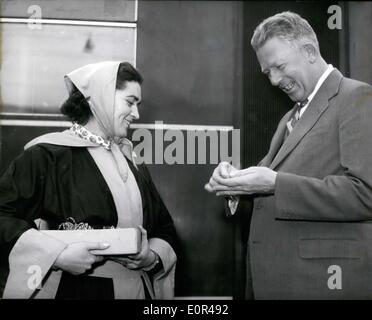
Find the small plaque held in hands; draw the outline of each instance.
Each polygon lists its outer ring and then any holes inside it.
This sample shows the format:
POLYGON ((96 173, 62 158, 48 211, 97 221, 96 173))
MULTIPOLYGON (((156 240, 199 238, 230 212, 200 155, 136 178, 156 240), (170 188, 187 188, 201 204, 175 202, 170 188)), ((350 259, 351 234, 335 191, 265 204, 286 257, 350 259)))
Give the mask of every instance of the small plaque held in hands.
POLYGON ((141 248, 141 233, 139 228, 118 228, 116 229, 100 229, 78 230, 41 230, 39 231, 51 237, 53 237, 68 244, 79 242, 94 242, 107 243, 111 245, 107 249, 99 250, 91 250, 90 253, 97 255, 121 255, 136 254, 140 252, 141 248))

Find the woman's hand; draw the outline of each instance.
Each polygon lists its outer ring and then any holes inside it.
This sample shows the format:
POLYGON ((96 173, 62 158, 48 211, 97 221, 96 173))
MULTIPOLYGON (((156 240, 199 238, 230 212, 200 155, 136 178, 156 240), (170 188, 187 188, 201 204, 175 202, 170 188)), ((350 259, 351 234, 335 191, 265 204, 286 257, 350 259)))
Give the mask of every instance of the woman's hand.
POLYGON ((155 261, 156 257, 156 256, 155 252, 150 249, 147 236, 147 232, 143 227, 139 226, 142 235, 141 250, 138 254, 134 255, 130 255, 123 257, 111 259, 118 262, 124 265, 126 268, 134 270, 144 268, 150 265, 155 261))
POLYGON ((61 269, 74 275, 78 275, 84 273, 91 268, 94 263, 99 262, 103 260, 103 256, 98 256, 91 253, 90 254, 90 250, 102 250, 107 249, 110 245, 106 243, 79 242, 70 244, 60 253, 55 262, 53 267, 61 269))

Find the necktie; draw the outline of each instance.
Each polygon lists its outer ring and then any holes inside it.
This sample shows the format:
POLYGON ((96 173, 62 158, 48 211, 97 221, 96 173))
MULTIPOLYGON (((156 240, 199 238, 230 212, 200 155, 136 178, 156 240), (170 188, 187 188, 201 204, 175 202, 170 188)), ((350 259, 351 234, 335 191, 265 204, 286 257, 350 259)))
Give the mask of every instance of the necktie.
POLYGON ((301 102, 297 102, 293 113, 291 118, 287 123, 287 128, 285 138, 292 132, 297 122, 299 121, 300 117, 300 113, 302 108, 307 104, 308 100, 307 99, 301 102))

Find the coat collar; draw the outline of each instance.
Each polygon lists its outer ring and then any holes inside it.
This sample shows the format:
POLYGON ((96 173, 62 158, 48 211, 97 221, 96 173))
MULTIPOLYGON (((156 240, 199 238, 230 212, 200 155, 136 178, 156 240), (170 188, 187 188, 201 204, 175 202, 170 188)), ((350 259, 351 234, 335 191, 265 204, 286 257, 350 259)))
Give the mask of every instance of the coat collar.
MULTIPOLYGON (((331 73, 320 88, 319 90, 312 100, 290 135, 289 135, 280 148, 280 144, 282 141, 286 127, 286 121, 282 121, 278 129, 276 141, 273 140, 273 142, 269 152, 272 151, 275 155, 274 151, 279 150, 270 165, 270 169, 275 169, 293 150, 312 128, 324 112, 329 106, 329 100, 333 97, 338 94, 341 81, 343 77, 341 73, 336 69, 331 72, 331 73)), ((284 118, 289 119, 292 112, 288 112, 284 118)))

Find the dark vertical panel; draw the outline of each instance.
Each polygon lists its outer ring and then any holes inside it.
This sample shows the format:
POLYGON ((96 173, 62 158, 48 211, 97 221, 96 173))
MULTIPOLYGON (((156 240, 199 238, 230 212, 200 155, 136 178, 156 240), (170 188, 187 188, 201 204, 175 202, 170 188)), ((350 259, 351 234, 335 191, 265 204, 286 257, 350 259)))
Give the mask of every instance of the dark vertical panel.
POLYGON ((371 34, 372 24, 372 3, 368 1, 362 2, 350 2, 348 6, 350 18, 349 35, 350 73, 350 76, 355 79, 372 84, 372 70, 370 66, 372 58, 371 43, 372 38, 371 34))
POLYGON ((138 56, 137 65, 144 76, 143 93, 145 97, 141 122, 154 122, 154 120, 162 120, 167 123, 206 124, 211 125, 231 125, 233 120, 236 73, 235 59, 236 41, 236 27, 237 3, 222 1, 140 1, 138 12, 138 56))
POLYGON ((350 50, 349 52, 350 44, 350 35, 349 12, 349 4, 346 0, 339 3, 341 8, 342 16, 342 27, 339 31, 339 69, 345 76, 350 77, 350 50))
MULTIPOLYGON (((144 77, 142 94, 144 105, 141 109, 141 122, 153 122, 160 119, 166 123, 220 125, 234 125, 240 127, 241 118, 239 113, 242 108, 242 44, 241 3, 222 1, 139 1, 137 65, 144 77)), ((164 165, 149 165, 154 179, 175 221, 182 243, 182 253, 177 267, 176 292, 177 296, 233 296, 235 262, 234 261, 234 224, 224 217, 224 205, 223 200, 205 192, 203 186, 209 179, 215 165, 164 165)))

